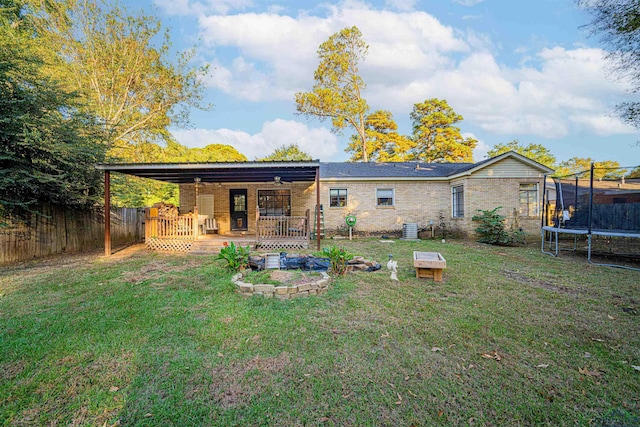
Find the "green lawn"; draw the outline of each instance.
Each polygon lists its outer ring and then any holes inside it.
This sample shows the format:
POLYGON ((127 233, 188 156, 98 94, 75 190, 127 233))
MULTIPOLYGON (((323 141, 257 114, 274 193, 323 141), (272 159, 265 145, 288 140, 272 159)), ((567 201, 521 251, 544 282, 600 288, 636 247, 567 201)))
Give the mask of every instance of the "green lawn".
POLYGON ((531 425, 640 426, 640 354, 640 272, 590 266, 584 258, 564 254, 558 259, 540 253, 539 247, 505 248, 462 242, 433 241, 381 243, 376 240, 341 242, 350 252, 385 263, 390 252, 399 263, 399 284, 390 282, 388 271, 354 273, 333 282, 327 295, 283 301, 237 295, 226 271, 210 257, 159 254, 132 250, 112 257, 66 257, 59 261, 29 265, 0 272, 0 425, 144 425, 153 426, 245 425, 326 426, 531 425), (443 284, 415 277, 411 262, 413 250, 441 252, 448 262, 443 284))

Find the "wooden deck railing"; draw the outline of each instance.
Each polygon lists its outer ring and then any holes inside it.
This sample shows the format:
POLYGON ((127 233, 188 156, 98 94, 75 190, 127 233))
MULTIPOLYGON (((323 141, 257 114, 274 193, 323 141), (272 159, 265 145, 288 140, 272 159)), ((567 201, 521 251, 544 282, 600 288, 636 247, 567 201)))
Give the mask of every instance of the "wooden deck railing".
POLYGON ((258 244, 269 242, 293 243, 300 242, 308 243, 309 237, 309 216, 307 211, 307 216, 260 216, 258 211, 256 215, 257 220, 256 231, 256 236, 258 244))
POLYGON ((145 238, 167 238, 174 239, 195 240, 197 231, 197 221, 194 225, 194 216, 190 215, 170 216, 152 216, 148 214, 145 226, 145 238))

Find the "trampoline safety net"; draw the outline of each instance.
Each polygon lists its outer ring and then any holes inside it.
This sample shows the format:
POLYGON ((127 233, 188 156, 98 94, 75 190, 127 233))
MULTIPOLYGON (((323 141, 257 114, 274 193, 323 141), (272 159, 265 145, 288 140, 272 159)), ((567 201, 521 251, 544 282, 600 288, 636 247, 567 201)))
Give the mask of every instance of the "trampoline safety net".
POLYGON ((590 229, 594 231, 606 231, 623 233, 640 234, 640 178, 611 180, 607 179, 594 180, 592 193, 590 179, 570 178, 554 178, 556 201, 550 200, 555 206, 552 211, 552 216, 547 224, 562 228, 577 229, 590 229))
POLYGON ((593 166, 589 170, 565 177, 552 178, 553 185, 549 185, 549 178, 545 190, 544 203, 546 207, 542 217, 543 247, 544 251, 545 232, 554 234, 556 243, 555 254, 558 255, 558 234, 567 234, 575 236, 586 235, 588 240, 588 258, 591 263, 592 237, 605 236, 608 242, 616 238, 633 239, 640 239, 640 172, 640 167, 620 168, 600 168, 593 166))

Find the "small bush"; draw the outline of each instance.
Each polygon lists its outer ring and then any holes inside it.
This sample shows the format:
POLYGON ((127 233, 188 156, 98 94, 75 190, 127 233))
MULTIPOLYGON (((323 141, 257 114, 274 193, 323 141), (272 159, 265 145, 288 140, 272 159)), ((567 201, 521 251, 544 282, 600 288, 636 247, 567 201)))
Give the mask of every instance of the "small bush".
POLYGON ((525 235, 521 229, 506 231, 505 221, 505 217, 497 212, 502 208, 498 206, 492 210, 478 210, 482 214, 473 216, 472 220, 481 223, 475 230, 480 237, 478 240, 479 242, 497 245, 510 245, 523 244, 525 235))
POLYGON ((334 245, 328 248, 323 248, 323 255, 329 258, 331 265, 331 271, 336 275, 340 276, 346 274, 347 270, 347 265, 348 261, 352 259, 353 255, 345 251, 344 248, 340 248, 334 245))
POLYGON ((234 272, 236 272, 247 267, 249 259, 250 247, 248 246, 244 247, 240 246, 236 246, 232 241, 228 246, 226 246, 220 250, 220 252, 216 258, 216 260, 223 260, 227 262, 226 268, 234 272))

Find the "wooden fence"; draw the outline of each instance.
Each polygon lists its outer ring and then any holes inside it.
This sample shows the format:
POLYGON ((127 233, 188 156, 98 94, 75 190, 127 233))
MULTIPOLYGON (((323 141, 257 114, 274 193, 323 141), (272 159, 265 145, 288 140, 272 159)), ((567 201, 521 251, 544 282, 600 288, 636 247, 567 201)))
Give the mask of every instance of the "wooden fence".
MULTIPOLYGON (((43 206, 38 213, 31 214, 29 218, 21 220, 10 218, 0 218, 0 264, 23 261, 55 254, 66 253, 99 249, 104 247, 104 218, 102 212, 78 212, 55 207, 43 206)), ((133 208, 113 208, 111 212, 111 236, 113 248, 142 241, 144 236, 144 210, 133 208)))

